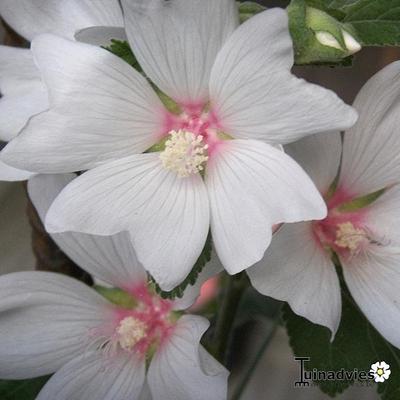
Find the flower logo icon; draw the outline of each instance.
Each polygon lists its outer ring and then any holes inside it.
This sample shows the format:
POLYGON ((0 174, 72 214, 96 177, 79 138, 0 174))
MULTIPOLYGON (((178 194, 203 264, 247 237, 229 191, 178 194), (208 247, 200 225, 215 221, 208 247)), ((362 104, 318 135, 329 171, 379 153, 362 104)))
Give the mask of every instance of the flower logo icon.
POLYGON ((382 361, 381 362, 377 362, 371 365, 371 367, 370 372, 373 373, 375 383, 376 382, 381 382, 381 383, 388 379, 391 373, 390 366, 386 362, 382 361))

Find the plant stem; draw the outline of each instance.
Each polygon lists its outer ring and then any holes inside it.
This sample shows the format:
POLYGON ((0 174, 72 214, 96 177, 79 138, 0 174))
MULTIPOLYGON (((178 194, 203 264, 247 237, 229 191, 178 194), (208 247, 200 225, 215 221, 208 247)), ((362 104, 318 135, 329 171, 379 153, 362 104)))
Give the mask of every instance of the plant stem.
POLYGON ((273 337, 276 331, 278 325, 279 317, 272 321, 273 324, 269 331, 254 358, 251 362, 246 372, 237 387, 233 395, 230 400, 239 400, 243 394, 256 368, 261 360, 273 337))
POLYGON ((222 300, 219 306, 220 308, 218 314, 214 336, 214 354, 216 358, 226 365, 227 359, 227 350, 228 350, 236 314, 242 295, 246 287, 246 277, 243 273, 233 276, 226 276, 225 278, 226 284, 221 297, 222 300))

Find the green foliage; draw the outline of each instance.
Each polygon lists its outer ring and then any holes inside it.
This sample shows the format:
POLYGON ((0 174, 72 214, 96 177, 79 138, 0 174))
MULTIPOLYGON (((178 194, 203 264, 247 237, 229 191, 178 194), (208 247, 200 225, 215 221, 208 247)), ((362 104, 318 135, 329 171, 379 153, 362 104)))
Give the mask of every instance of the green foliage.
POLYGON ((163 291, 152 277, 153 284, 156 291, 162 298, 168 299, 172 299, 179 298, 183 297, 185 289, 190 285, 194 285, 196 282, 199 275, 202 271, 205 266, 211 259, 212 243, 211 234, 209 233, 204 247, 201 253, 192 270, 184 281, 178 286, 170 292, 163 291))
MULTIPOLYGON (((341 324, 333 342, 331 342, 331 332, 326 328, 312 323, 305 319, 294 314, 288 306, 284 307, 283 317, 290 339, 291 346, 296 356, 310 357, 310 362, 306 363, 306 369, 311 370, 315 368, 319 370, 340 371, 343 367, 347 372, 355 369, 368 372, 372 363, 379 361, 385 361, 390 365, 392 374, 385 383, 373 384, 372 391, 376 386, 383 400, 398 400, 400 396, 400 351, 388 343, 372 326, 358 308, 347 291, 343 291, 343 304, 341 324)), ((342 392, 355 382, 345 381, 321 381, 316 383, 322 391, 332 396, 336 395, 342 392)))
POLYGON ((38 394, 49 378, 48 376, 27 380, 0 380, 0 400, 34 400, 38 394))
POLYGON ((343 45, 343 39, 341 31, 342 25, 327 14, 319 13, 318 19, 316 19, 318 11, 309 8, 305 0, 292 0, 288 9, 290 30, 293 41, 295 57, 295 62, 300 65, 309 64, 348 65, 348 59, 349 53, 346 51, 323 45, 316 39, 316 31, 326 31, 334 35, 339 43, 343 45))
POLYGON ((130 309, 135 307, 137 301, 129 294, 120 289, 116 288, 108 288, 98 285, 97 284, 94 288, 96 291, 112 303, 124 308, 130 309))
POLYGON ((400 45, 400 0, 306 0, 308 5, 318 8, 327 12, 331 15, 337 18, 354 32, 361 43, 366 46, 381 46, 400 45))
POLYGON ((114 39, 111 39, 111 45, 103 47, 104 48, 125 61, 139 72, 143 72, 142 69, 133 53, 127 41, 122 41, 114 39))

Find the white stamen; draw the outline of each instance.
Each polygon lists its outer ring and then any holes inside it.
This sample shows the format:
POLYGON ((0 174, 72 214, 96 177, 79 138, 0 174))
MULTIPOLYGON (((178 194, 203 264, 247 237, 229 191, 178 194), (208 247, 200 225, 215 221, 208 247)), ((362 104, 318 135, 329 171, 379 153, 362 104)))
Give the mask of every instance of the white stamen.
POLYGON ((118 335, 118 341, 122 349, 129 351, 141 340, 146 337, 147 325, 143 322, 133 317, 125 317, 120 323, 116 331, 118 335))
POLYGON ((363 229, 357 228, 350 222, 338 224, 338 228, 336 234, 336 239, 334 243, 338 246, 343 248, 347 248, 352 253, 356 252, 360 247, 361 243, 367 239, 367 234, 363 229))
POLYGON ((203 165, 208 159, 207 153, 208 145, 204 143, 202 135, 195 135, 191 132, 183 130, 170 132, 170 137, 165 144, 165 150, 160 154, 160 158, 164 167, 169 170, 174 171, 178 174, 179 177, 187 177, 192 174, 198 173, 204 169, 203 165))

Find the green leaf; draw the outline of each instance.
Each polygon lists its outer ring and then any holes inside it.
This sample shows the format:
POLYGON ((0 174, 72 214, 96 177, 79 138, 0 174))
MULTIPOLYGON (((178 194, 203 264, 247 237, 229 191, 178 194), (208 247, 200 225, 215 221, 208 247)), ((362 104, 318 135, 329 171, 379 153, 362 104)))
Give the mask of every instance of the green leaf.
POLYGON ((360 0, 355 2, 351 2, 341 7, 346 15, 343 21, 351 26, 355 31, 359 39, 363 45, 378 45, 382 46, 387 45, 400 45, 400 0, 360 0))
POLYGON ((178 286, 170 292, 163 291, 152 277, 152 282, 156 291, 162 298, 169 299, 181 298, 184 294, 185 289, 190 285, 194 285, 196 282, 199 275, 202 271, 205 266, 211 259, 212 243, 211 234, 209 233, 204 247, 201 253, 192 270, 184 281, 178 286))
POLYGON ((345 24, 351 32, 355 34, 358 40, 365 46, 387 46, 400 45, 400 0, 306 0, 307 5, 318 8, 328 13, 345 24))
POLYGON ((134 68, 138 71, 142 73, 143 71, 141 67, 133 53, 128 42, 126 41, 122 41, 114 39, 111 39, 111 45, 103 47, 104 48, 125 61, 134 68))
POLYGON ((49 376, 48 376, 27 380, 0 380, 0 400, 34 400, 38 394, 49 378, 49 376))
MULTIPOLYGON (((340 31, 342 24, 326 14, 322 19, 323 14, 322 11, 316 13, 314 9, 310 8, 305 0, 292 0, 288 8, 290 32, 293 40, 295 59, 295 63, 299 65, 305 65, 309 64, 320 65, 347 65, 351 59, 347 51, 323 45, 316 39, 316 31, 319 30, 327 31, 333 35, 340 31), (315 30, 311 29, 315 26, 315 30)), ((337 38, 339 43, 343 43, 342 33, 337 38)))
MULTIPOLYGON (((346 290, 343 290, 343 306, 341 324, 333 342, 330 341, 331 333, 327 328, 314 324, 305 319, 294 314, 288 306, 284 307, 283 317, 290 340, 291 346, 296 356, 310 357, 310 361, 305 366, 307 370, 317 369, 327 371, 338 371, 343 368, 347 371, 359 370, 368 372, 372 363, 379 361, 385 361, 390 365, 392 374, 385 383, 372 384, 371 390, 376 386, 383 400, 398 400, 400 396, 400 351, 387 342, 372 326, 358 308, 346 290)), ((321 381, 316 382, 322 391, 332 396, 342 392, 355 382, 352 381, 321 381)))

